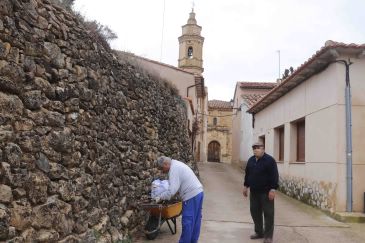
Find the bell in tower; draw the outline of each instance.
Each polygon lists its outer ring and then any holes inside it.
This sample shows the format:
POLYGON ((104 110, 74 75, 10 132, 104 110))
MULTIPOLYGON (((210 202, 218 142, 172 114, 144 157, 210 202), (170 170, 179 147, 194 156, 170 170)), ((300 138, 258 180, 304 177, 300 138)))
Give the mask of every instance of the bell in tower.
POLYGON ((201 34, 202 27, 197 24, 195 17, 194 9, 191 10, 193 11, 189 14, 189 18, 186 25, 182 26, 182 35, 178 38, 179 42, 179 54, 178 67, 190 72, 201 75, 204 71, 203 66, 202 53, 204 38, 201 34))

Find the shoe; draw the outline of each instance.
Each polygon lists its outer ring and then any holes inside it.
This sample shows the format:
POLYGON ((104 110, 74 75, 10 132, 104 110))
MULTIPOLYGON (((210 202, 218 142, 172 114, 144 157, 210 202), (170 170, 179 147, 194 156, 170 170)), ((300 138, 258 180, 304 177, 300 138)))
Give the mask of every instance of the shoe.
POLYGON ((273 242, 272 238, 265 238, 263 242, 264 243, 272 243, 273 242))
POLYGON ((250 238, 251 239, 262 239, 263 237, 263 235, 255 233, 256 234, 251 235, 250 238))

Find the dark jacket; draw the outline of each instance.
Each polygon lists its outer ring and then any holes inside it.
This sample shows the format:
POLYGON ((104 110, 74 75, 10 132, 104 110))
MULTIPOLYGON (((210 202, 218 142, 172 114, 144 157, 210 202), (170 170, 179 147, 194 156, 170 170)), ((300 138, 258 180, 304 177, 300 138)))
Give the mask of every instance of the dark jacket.
POLYGON ((277 166, 275 159, 268 154, 264 153, 264 154, 257 162, 255 156, 253 156, 248 160, 247 165, 245 169, 245 173, 244 186, 249 187, 252 192, 267 192, 272 189, 278 189, 278 176, 279 178, 277 166))

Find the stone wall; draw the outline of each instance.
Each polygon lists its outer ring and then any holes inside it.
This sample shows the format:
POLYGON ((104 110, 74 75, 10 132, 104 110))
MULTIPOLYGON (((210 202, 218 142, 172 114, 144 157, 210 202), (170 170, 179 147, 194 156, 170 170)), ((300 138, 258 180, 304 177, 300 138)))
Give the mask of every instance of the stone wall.
POLYGON ((184 161, 189 161, 191 157, 190 145, 186 132, 186 120, 184 103, 169 85, 144 75, 131 65, 119 63, 115 57, 94 41, 77 18, 45 0, 0 0, 0 239, 12 242, 116 242, 125 240, 129 232, 141 223, 142 213, 137 204, 147 197, 151 180, 157 173, 152 163, 158 155, 165 154, 184 161))
POLYGON ((302 178, 293 177, 289 176, 284 176, 280 176, 279 190, 291 197, 292 197, 305 203, 319 208, 326 211, 334 212, 336 207, 336 184, 327 182, 306 180, 302 178))

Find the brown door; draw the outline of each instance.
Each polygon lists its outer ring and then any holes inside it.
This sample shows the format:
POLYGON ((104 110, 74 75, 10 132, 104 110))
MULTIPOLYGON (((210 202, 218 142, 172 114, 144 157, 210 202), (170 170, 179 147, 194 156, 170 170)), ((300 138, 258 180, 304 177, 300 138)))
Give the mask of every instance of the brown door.
POLYGON ((208 161, 213 162, 220 162, 220 144, 218 142, 214 141, 212 142, 210 142, 208 146, 208 161))

